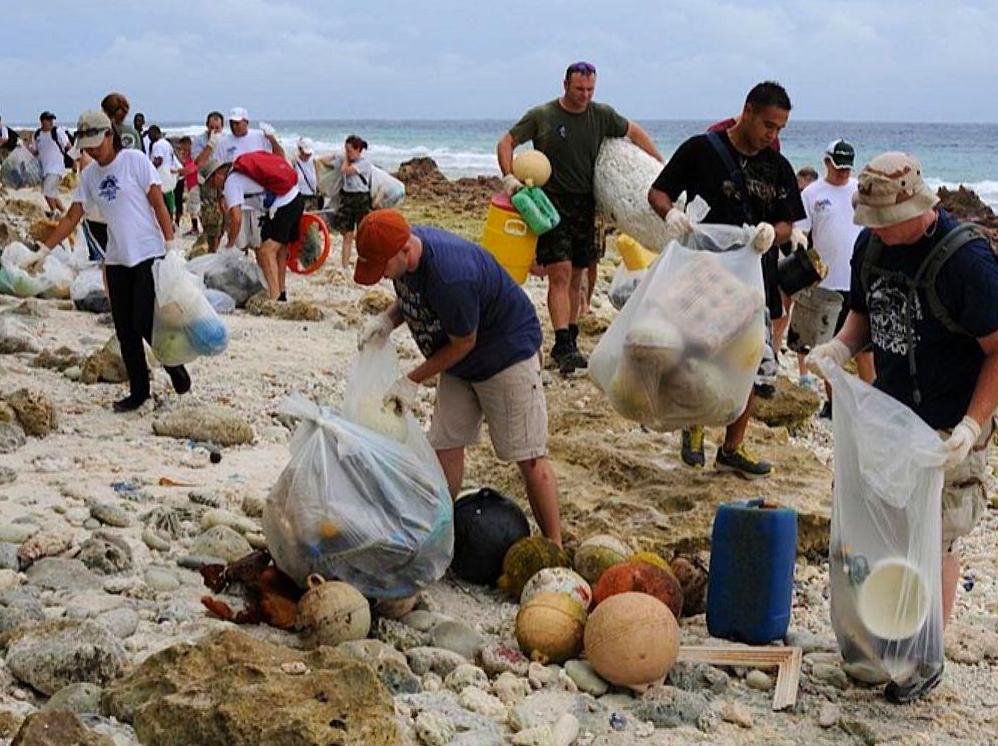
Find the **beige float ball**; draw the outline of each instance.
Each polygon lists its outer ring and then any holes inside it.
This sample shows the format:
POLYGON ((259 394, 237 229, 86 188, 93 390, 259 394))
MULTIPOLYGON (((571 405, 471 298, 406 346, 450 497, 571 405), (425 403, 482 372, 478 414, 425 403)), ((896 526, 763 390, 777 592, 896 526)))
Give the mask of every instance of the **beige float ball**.
POLYGON ((599 534, 591 537, 582 542, 575 554, 573 567, 590 585, 594 585, 605 570, 613 565, 625 561, 633 552, 621 541, 615 537, 605 534, 599 534))
POLYGON ((594 610, 587 623, 584 636, 584 642, 586 657, 598 674, 611 683, 621 686, 638 687, 654 683, 664 678, 676 661, 679 650, 679 628, 674 616, 666 605, 654 597, 642 593, 628 592, 609 597, 594 610))
POLYGON ((563 593, 576 599, 587 610, 592 602, 592 589, 586 580, 576 572, 568 568, 560 567, 553 567, 540 570, 528 580, 521 594, 520 603, 525 604, 540 593, 563 593))
POLYGON ((533 660, 543 663, 559 663, 578 656, 582 648, 587 615, 585 608, 573 597, 565 593, 538 593, 521 607, 516 619, 516 638, 523 652, 533 660))
POLYGON ((296 619, 296 628, 305 632, 307 640, 316 645, 334 645, 347 641, 365 638, 370 631, 371 617, 368 601, 357 589, 347 583, 335 581, 325 581, 321 576, 313 574, 307 580, 308 591, 299 600, 296 619))
POLYGON ((512 172, 516 178, 528 186, 543 187, 550 178, 552 170, 550 162, 544 153, 536 150, 528 150, 516 155, 512 163, 512 172))

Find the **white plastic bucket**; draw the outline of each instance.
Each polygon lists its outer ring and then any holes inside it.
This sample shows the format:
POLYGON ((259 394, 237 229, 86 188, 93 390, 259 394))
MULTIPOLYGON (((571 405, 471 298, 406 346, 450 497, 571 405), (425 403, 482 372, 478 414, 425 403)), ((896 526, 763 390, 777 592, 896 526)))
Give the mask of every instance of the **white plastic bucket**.
POLYGON ((871 634, 883 640, 894 641, 911 638, 919 632, 925 623, 930 606, 929 591, 919 569, 903 558, 889 558, 877 563, 859 589, 857 596, 857 613, 864 625, 871 634))
POLYGON ((805 354, 818 345, 830 340, 833 336, 837 319, 842 308, 843 298, 839 292, 815 286, 802 290, 793 296, 794 304, 792 309, 786 345, 793 351, 805 354))

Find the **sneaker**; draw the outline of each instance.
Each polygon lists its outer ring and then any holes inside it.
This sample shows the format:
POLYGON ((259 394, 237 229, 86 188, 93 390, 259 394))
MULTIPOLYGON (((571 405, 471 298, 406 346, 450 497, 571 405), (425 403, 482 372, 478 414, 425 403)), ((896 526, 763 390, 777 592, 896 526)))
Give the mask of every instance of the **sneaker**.
POLYGON ((746 479, 754 479, 768 476, 772 470, 772 466, 768 462, 756 459, 747 450, 743 444, 732 452, 728 452, 721 446, 717 451, 715 466, 720 471, 728 471, 733 472, 746 479))
POLYGON ((901 685, 892 681, 887 684, 884 691, 884 696, 886 700, 894 704, 907 704, 923 698, 938 686, 942 679, 944 666, 941 662, 935 669, 924 666, 920 667, 920 672, 901 685))
POLYGON ((118 413, 123 413, 133 411, 141 407, 148 398, 148 395, 142 396, 132 394, 113 403, 113 410, 118 413))
POLYGON ((703 468, 705 465, 704 442, 704 428, 701 426, 695 426, 683 430, 681 436, 681 458, 684 464, 694 468, 703 468))
POLYGON ((819 413, 819 418, 832 420, 832 401, 827 399, 819 413))
POLYGON ((556 344, 552 349, 551 356, 557 365, 561 374, 566 375, 572 373, 576 370, 586 368, 588 363, 585 357, 577 350, 571 347, 559 348, 556 344))

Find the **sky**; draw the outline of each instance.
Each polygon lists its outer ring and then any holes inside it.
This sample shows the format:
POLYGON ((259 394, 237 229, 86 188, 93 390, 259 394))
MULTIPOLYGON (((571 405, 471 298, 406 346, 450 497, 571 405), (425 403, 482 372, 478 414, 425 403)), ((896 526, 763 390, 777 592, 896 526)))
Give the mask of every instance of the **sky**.
POLYGON ((46 0, 43 6, 10 2, 0 33, 0 116, 8 123, 33 123, 42 109, 51 109, 68 124, 112 89, 122 91, 150 122, 202 121, 207 110, 246 106, 254 120, 516 118, 525 109, 559 94, 565 66, 575 60, 591 61, 599 69, 596 97, 633 119, 712 119, 738 110, 749 87, 762 79, 776 79, 788 87, 796 118, 820 120, 934 122, 998 122, 998 0, 771 0, 761 1, 509 0, 404 0, 312 0, 90 1, 46 0))

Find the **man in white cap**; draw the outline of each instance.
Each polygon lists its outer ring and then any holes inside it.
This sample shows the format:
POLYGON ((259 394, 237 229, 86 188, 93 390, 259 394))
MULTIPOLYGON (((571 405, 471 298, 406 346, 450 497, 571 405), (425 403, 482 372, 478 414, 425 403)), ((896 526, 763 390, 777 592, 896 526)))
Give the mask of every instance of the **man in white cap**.
POLYGON ((313 157, 314 147, 312 140, 306 137, 300 137, 297 143, 297 153, 295 158, 292 162, 298 176, 298 185, 299 191, 305 199, 305 210, 321 210, 323 206, 323 196, 317 192, 317 177, 315 161, 313 157))
POLYGON ((59 197, 59 188, 67 167, 66 160, 71 144, 66 134, 55 126, 56 117, 53 113, 46 111, 39 116, 40 126, 35 132, 31 148, 36 154, 41 163, 43 172, 42 193, 52 216, 61 216, 65 209, 59 197))
MULTIPOLYGON (((861 170, 854 200, 854 221, 865 228, 858 238, 852 262, 848 317, 837 337, 811 351, 807 364, 817 372, 826 361, 842 365, 872 342, 877 388, 906 405, 942 435, 947 456, 942 502, 942 602, 944 623, 952 611, 960 568, 956 540, 972 530, 986 510, 987 446, 995 428, 993 417, 998 403, 998 261, 987 239, 971 225, 961 225, 936 204, 940 201, 923 180, 920 163, 906 153, 888 152, 875 158, 861 170)), ((888 684, 884 695, 892 702, 908 702, 925 695, 941 681, 942 663, 933 669, 923 664, 909 682, 888 684)))

